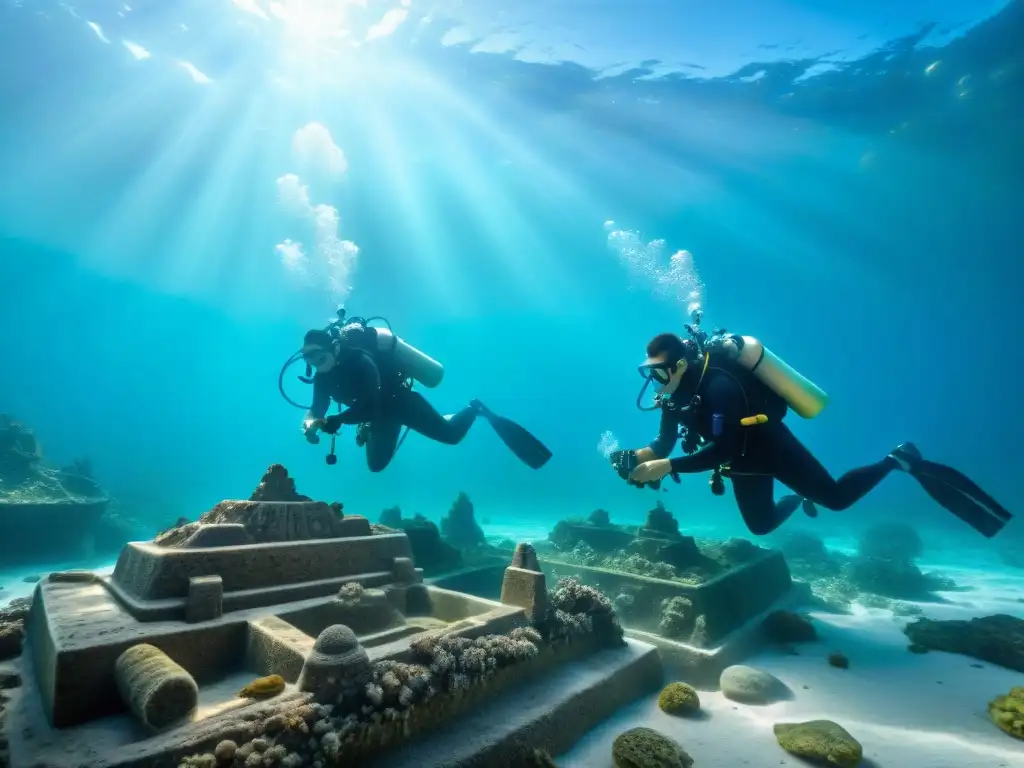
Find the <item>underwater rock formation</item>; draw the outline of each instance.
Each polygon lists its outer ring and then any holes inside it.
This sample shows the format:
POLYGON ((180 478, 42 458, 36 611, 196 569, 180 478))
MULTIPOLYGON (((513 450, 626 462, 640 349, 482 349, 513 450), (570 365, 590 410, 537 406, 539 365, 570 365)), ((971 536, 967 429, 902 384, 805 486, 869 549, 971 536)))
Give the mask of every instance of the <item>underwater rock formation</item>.
POLYGON ((904 632, 913 644, 932 650, 961 654, 1024 673, 1024 620, 1006 614, 998 614, 969 620, 948 620, 944 621, 921 618, 910 623, 904 628, 904 632))
POLYGON ((1024 739, 1024 687, 1014 687, 1006 695, 997 697, 989 703, 988 710, 990 717, 995 725, 1008 734, 1018 739, 1024 739))
POLYGON ((768 704, 784 698, 788 690, 786 685, 775 676, 765 671, 742 665, 733 665, 722 671, 720 678, 720 686, 722 694, 727 698, 734 701, 750 704, 768 704))
POLYGON ((692 768, 693 760, 677 742, 653 729, 642 727, 636 727, 628 730, 617 736, 612 745, 612 758, 616 768, 692 768))
POLYGON ((662 502, 658 501, 655 507, 648 511, 645 523, 638 531, 638 536, 649 538, 659 538, 676 539, 681 537, 677 520, 666 508, 662 502))
POLYGON ((813 641, 817 639, 816 629, 808 618, 790 611, 781 610, 771 613, 764 621, 762 626, 766 639, 773 643, 783 644, 813 641))
POLYGON ((610 515, 609 512, 603 509, 596 509, 588 516, 587 523, 593 526, 606 527, 611 525, 610 515))
POLYGON ((437 525, 425 517, 418 514, 412 518, 403 518, 400 507, 393 507, 381 513, 381 524, 390 529, 404 532, 408 536, 416 566, 422 568, 425 576, 432 576, 459 568, 464 563, 460 551, 443 539, 437 525), (385 517, 391 522, 385 523, 385 517))
POLYGON ((80 460, 64 468, 55 468, 46 461, 40 444, 31 430, 5 414, 0 414, 0 562, 9 563, 66 559, 70 553, 79 553, 90 542, 110 499, 92 476, 88 461, 80 460))
POLYGON ((583 545, 598 553, 608 554, 628 547, 634 541, 635 533, 622 527, 611 525, 601 526, 578 520, 563 520, 556 523, 548 538, 559 550, 568 551, 579 545, 583 545))
POLYGON ((861 744, 843 728, 834 722, 827 720, 818 720, 798 723, 779 723, 772 727, 778 742, 783 749, 794 755, 824 764, 834 765, 843 768, 855 768, 860 764, 863 757, 863 750, 861 744))
POLYGON ((25 632, 25 624, 31 605, 31 598, 19 598, 11 601, 4 609, 0 610, 0 661, 5 661, 20 655, 25 632))
POLYGON ((298 494, 293 480, 284 466, 280 464, 273 464, 267 470, 256 488, 250 497, 250 501, 283 502, 307 502, 314 501, 309 497, 298 494))
POLYGON ((446 516, 441 523, 441 532, 444 539, 453 546, 461 550, 469 550, 486 546, 486 540, 482 529, 475 519, 473 504, 464 492, 460 492, 446 516))
POLYGON ((674 682, 667 685, 660 693, 658 699, 659 708, 667 714, 680 715, 692 714, 700 710, 700 702, 698 693, 692 686, 681 682, 674 682))
POLYGON ((696 616, 693 610, 692 602, 684 597, 678 596, 664 599, 661 604, 661 613, 659 625, 659 634, 668 638, 681 638, 690 634, 694 627, 696 616))
POLYGON ((283 465, 275 464, 266 471, 250 500, 230 500, 222 501, 200 516, 197 522, 181 524, 157 536, 153 542, 159 546, 172 547, 195 546, 200 542, 192 538, 205 526, 242 526, 248 538, 244 543, 261 543, 333 538, 345 535, 370 535, 371 531, 368 522, 358 517, 344 518, 342 504, 312 501, 296 493, 294 484, 283 465), (363 527, 366 531, 354 532, 357 526, 363 527))

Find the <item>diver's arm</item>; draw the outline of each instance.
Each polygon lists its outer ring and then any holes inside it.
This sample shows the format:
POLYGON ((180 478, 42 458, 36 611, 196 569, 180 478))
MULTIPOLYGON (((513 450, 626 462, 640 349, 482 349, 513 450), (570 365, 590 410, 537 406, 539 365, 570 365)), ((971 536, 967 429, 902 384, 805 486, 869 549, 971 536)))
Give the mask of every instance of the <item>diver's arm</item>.
POLYGON ((313 382, 313 401, 311 407, 307 412, 304 421, 307 423, 324 418, 330 406, 330 395, 326 384, 321 376, 315 376, 313 382))
POLYGON ((648 446, 636 451, 637 464, 653 460, 666 457, 673 451, 678 439, 678 420, 672 411, 664 407, 661 412, 661 417, 659 431, 654 441, 648 446))
POLYGON ((671 458, 671 470, 673 474, 702 472, 712 470, 733 460, 741 443, 743 427, 740 422, 743 417, 743 393, 736 384, 724 376, 712 380, 703 396, 703 408, 713 415, 721 414, 721 433, 714 436, 693 454, 671 458))
POLYGON ((352 406, 334 418, 341 424, 353 425, 371 421, 378 418, 381 400, 381 384, 379 371, 373 359, 367 354, 362 353, 355 356, 349 363, 352 367, 358 383, 358 395, 355 399, 352 406))

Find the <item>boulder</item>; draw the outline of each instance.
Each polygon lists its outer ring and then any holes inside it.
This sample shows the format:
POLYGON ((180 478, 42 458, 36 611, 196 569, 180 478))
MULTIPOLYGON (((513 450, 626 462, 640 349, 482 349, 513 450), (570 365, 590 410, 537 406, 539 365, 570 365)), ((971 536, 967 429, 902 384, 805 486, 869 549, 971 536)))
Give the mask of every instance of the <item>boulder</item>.
POLYGON ((1024 620, 1003 613, 969 620, 954 620, 940 621, 920 618, 908 624, 903 630, 913 644, 932 650, 961 654, 1024 673, 1024 620))

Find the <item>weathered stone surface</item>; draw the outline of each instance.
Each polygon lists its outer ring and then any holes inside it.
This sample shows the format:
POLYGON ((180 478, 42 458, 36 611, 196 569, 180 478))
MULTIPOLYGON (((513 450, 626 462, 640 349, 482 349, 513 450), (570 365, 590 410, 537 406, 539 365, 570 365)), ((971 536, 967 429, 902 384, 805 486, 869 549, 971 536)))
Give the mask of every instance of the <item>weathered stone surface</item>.
POLYGON ((260 482, 249 499, 253 501, 298 502, 312 501, 312 499, 297 493, 294 481, 289 475, 287 470, 282 464, 272 464, 264 474, 260 482))
POLYGON ((193 577, 189 580, 189 584, 185 615, 186 622, 193 623, 215 619, 222 615, 223 607, 223 581, 219 575, 193 577))
POLYGON ((1024 672, 1024 619, 1002 614, 972 619, 968 621, 962 620, 939 621, 922 618, 908 624, 903 630, 912 643, 933 650, 966 655, 1020 672, 1024 672))
POLYGON ((513 555, 512 566, 526 570, 535 571, 540 571, 539 561, 535 550, 531 544, 523 542, 516 545, 515 551, 513 555))
POLYGON ((198 686, 190 674, 159 649, 149 644, 142 643, 133 646, 122 653, 116 661, 114 673, 121 696, 142 724, 152 731, 160 731, 188 717, 198 707, 198 686))
MULTIPOLYGON (((141 542, 130 542, 121 552, 112 579, 116 587, 127 595, 138 600, 155 600, 186 597, 190 578, 195 576, 218 575, 222 578, 225 592, 279 588, 285 585, 306 583, 358 574, 389 573, 395 557, 407 557, 411 554, 408 539, 400 534, 367 536, 345 536, 332 539, 297 541, 211 549, 191 549, 163 547, 141 542)), ((347 526, 369 526, 365 518, 349 517, 339 522, 347 526)))
POLYGON ((199 524, 189 536, 181 545, 184 548, 207 548, 229 546, 238 546, 253 543, 246 530, 244 525, 236 523, 234 524, 199 524))
POLYGON ((546 580, 543 573, 510 566, 505 571, 502 584, 501 599, 502 604, 517 606, 524 609, 531 621, 538 620, 545 615, 548 603, 547 598, 546 580))
POLYGON ((484 546, 486 542, 482 529, 475 519, 474 510, 472 503, 464 492, 460 492, 445 518, 442 519, 441 530, 444 539, 453 546, 461 550, 468 550, 484 546))
POLYGON ((394 558, 391 572, 395 583, 402 585, 417 583, 422 581, 422 577, 418 570, 412 558, 403 557, 394 558))

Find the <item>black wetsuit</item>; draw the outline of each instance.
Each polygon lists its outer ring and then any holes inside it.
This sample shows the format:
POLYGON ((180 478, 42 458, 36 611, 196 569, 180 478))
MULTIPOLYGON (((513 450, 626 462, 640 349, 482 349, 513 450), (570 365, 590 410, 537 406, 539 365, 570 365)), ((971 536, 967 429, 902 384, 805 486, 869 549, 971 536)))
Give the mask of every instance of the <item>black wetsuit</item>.
POLYGON ((384 355, 378 358, 363 350, 347 349, 342 351, 336 365, 326 373, 317 373, 314 379, 313 403, 310 410, 312 417, 324 419, 332 400, 349 407, 334 419, 345 425, 369 424, 369 433, 366 439, 367 463, 371 472, 379 472, 388 466, 396 451, 401 430, 405 426, 435 441, 453 445, 462 441, 478 414, 476 407, 468 406, 452 416, 442 416, 421 394, 404 385, 405 375, 391 365, 384 355))
POLYGON ((692 454, 671 459, 673 473, 696 473, 727 466, 738 506, 748 528, 755 535, 768 534, 780 526, 799 506, 801 497, 832 510, 845 510, 864 496, 900 464, 889 458, 849 471, 836 481, 782 421, 787 407, 782 399, 750 375, 710 367, 701 380, 701 370, 694 368, 688 371, 667 406, 663 406, 660 431, 650 448, 658 457, 667 457, 678 440, 680 426, 695 431, 706 442, 692 454), (777 506, 774 500, 775 479, 799 494, 785 498, 777 506), (741 419, 763 412, 770 417, 767 423, 748 427, 741 426, 741 419), (688 414, 679 409, 691 402, 696 389, 701 403, 688 414))

